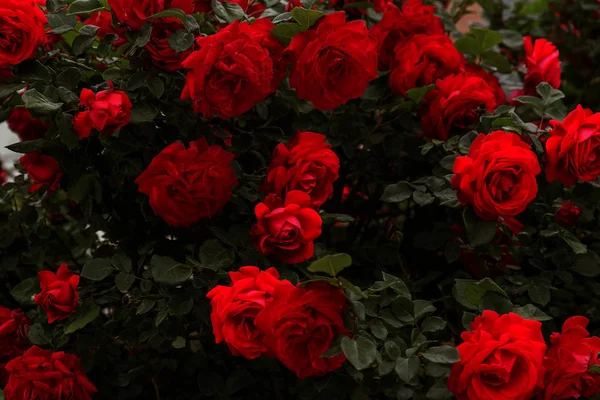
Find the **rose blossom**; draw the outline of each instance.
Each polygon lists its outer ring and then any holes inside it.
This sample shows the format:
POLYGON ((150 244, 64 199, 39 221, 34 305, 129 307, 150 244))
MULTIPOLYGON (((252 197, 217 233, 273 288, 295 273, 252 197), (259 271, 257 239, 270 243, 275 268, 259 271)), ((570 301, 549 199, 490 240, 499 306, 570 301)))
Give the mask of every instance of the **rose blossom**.
POLYGON ((30 186, 29 191, 33 192, 37 191, 44 186, 47 186, 48 193, 58 189, 60 185, 60 181, 63 175, 63 173, 57 161, 52 157, 36 151, 26 154, 19 159, 29 177, 33 182, 30 186))
POLYGON ((46 39, 45 24, 48 22, 46 17, 42 11, 33 0, 0 0, 0 68, 5 68, 16 65, 26 60, 34 57, 37 51, 38 47, 44 43, 46 39))
POLYGON ((467 64, 465 70, 465 76, 475 76, 483 79, 489 86, 492 90, 494 94, 496 101, 496 105, 501 105, 506 104, 506 95, 500 83, 499 78, 491 73, 486 72, 485 70, 478 65, 474 64, 467 64))
POLYGON ((460 156, 456 158, 453 169, 454 175, 451 180, 452 187, 458 191, 457 198, 464 205, 472 204, 475 212, 479 217, 488 220, 494 220, 501 216, 515 216, 523 212, 529 203, 535 199, 537 192, 537 185, 536 176, 541 172, 538 160, 535 154, 527 144, 514 132, 495 131, 486 135, 480 134, 471 145, 467 156, 460 156))
POLYGON ((185 14, 191 14, 194 10, 194 0, 107 0, 110 7, 119 22, 135 30, 140 30, 145 23, 149 22, 148 17, 165 10, 175 8, 182 10, 185 14))
POLYGON ((7 362, 23 354, 30 345, 28 337, 28 332, 30 325, 30 321, 24 313, 20 309, 12 310, 0 305, 0 386, 4 386, 7 382, 8 376, 5 370, 5 366, 7 362))
POLYGON ((38 272, 38 276, 41 288, 41 292, 37 294, 34 299, 35 303, 41 306, 47 314, 48 319, 48 323, 65 319, 75 311, 77 307, 79 299, 79 294, 77 288, 79 284, 80 277, 70 272, 67 264, 61 264, 56 274, 50 271, 42 271, 38 272))
POLYGON ((277 259, 290 264, 299 263, 312 257, 314 250, 314 241, 321 233, 322 220, 319 214, 309 206, 311 199, 308 193, 296 190, 286 193, 285 202, 275 194, 268 195, 263 202, 256 205, 255 212, 257 219, 257 223, 250 232, 256 250, 268 256, 272 256, 277 259))
POLYGON ((180 52, 176 52, 170 45, 168 40, 170 35, 177 31, 185 28, 182 22, 176 18, 162 18, 157 20, 153 24, 152 31, 150 39, 146 46, 150 54, 153 64, 157 67, 170 72, 182 69, 182 61, 186 59, 193 50, 193 48, 180 52))
POLYGON ((311 198, 311 206, 318 209, 330 196, 333 192, 333 182, 337 180, 340 165, 338 156, 331 150, 331 146, 325 142, 325 135, 309 132, 297 132, 293 139, 286 145, 278 144, 268 167, 266 181, 260 189, 267 194, 274 193, 281 197, 293 190, 298 190, 308 193, 311 198))
POLYGON ((527 69, 527 73, 524 79, 524 94, 528 95, 537 96, 536 88, 540 83, 545 82, 549 83, 553 88, 559 89, 561 82, 561 64, 559 58, 559 52, 553 44, 544 38, 538 39, 533 42, 531 36, 524 37, 525 63, 527 69))
POLYGON ((577 206, 570 201, 564 201, 560 206, 556 212, 555 216, 558 223, 564 226, 572 226, 576 224, 579 217, 583 209, 577 206))
POLYGON ((18 135, 21 141, 28 141, 37 139, 45 136, 49 124, 33 117, 25 107, 15 107, 11 112, 7 122, 10 130, 18 135))
POLYGON ((76 133, 80 139, 89 137, 93 128, 103 134, 112 134, 128 124, 131 117, 131 113, 132 105, 126 93, 122 91, 114 90, 110 81, 109 83, 110 89, 95 93, 86 88, 82 89, 80 96, 80 104, 85 110, 78 113, 73 119, 73 126, 76 133))

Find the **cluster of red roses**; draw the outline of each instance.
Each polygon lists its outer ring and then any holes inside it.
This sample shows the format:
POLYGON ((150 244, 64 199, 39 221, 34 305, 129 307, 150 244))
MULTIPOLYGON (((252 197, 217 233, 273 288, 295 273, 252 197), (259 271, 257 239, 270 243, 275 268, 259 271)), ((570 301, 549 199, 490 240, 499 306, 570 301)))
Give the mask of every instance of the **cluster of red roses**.
POLYGON ((563 324, 562 333, 553 333, 550 338, 550 347, 547 346, 542 335, 540 322, 525 319, 514 313, 499 315, 493 311, 484 311, 482 316, 476 317, 471 326, 471 332, 463 332, 461 336, 463 342, 457 348, 460 353, 460 362, 454 364, 448 382, 449 390, 460 400, 491 399, 530 400, 535 398, 541 400, 547 400, 585 397, 589 399, 600 392, 600 375, 590 370, 591 367, 600 366, 600 338, 590 336, 586 328, 589 321, 584 317, 571 317, 563 324))
MULTIPOLYGON (((37 399, 45 398, 89 400, 96 391, 96 387, 85 375, 81 360, 75 355, 49 351, 30 344, 28 337, 30 321, 22 311, 10 309, 0 306, 0 386, 4 386, 4 393, 7 399, 37 399)), ((41 290, 33 299, 46 312, 49 323, 65 319, 76 310, 79 299, 78 290, 79 276, 71 273, 66 264, 62 264, 56 274, 50 271, 42 271, 38 274, 41 290)))
POLYGON ((240 267, 238 272, 228 273, 233 283, 229 286, 216 286, 207 294, 212 306, 211 320, 217 343, 225 342, 233 355, 241 355, 249 359, 255 359, 262 355, 277 358, 300 378, 323 375, 340 367, 345 361, 344 353, 328 357, 322 356, 330 347, 336 336, 348 334, 343 321, 343 314, 347 309, 346 297, 341 290, 322 282, 314 282, 304 286, 295 286, 287 280, 280 280, 277 270, 271 267, 264 272, 253 266, 240 267))
MULTIPOLYGON (((460 156, 455 159, 451 184, 458 191, 457 195, 460 202, 465 205, 471 204, 477 215, 486 220, 493 220, 499 217, 513 217, 523 212, 527 206, 537 196, 537 182, 536 177, 541 171, 538 159, 527 143, 518 134, 502 131, 495 131, 486 135, 480 134, 471 145, 467 156, 460 156)), ((546 179, 551 182, 559 180, 567 187, 572 187, 579 179, 588 182, 600 177, 600 114, 579 106, 561 122, 556 120, 549 121, 552 129, 546 143, 546 179)), ((565 220, 565 211, 556 217, 566 225, 572 224, 572 219, 565 220)), ((575 219, 581 211, 574 209, 575 219)), ((566 203, 565 208, 573 209, 566 203)))

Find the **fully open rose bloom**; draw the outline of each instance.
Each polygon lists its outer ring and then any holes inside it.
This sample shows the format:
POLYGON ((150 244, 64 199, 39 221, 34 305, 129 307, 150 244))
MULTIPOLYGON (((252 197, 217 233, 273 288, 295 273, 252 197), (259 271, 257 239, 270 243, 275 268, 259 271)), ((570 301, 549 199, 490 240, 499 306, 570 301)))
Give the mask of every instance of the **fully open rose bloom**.
POLYGON ((543 362, 546 346, 541 331, 541 323, 537 321, 527 320, 516 314, 511 313, 500 316, 494 311, 486 310, 471 323, 471 332, 466 331, 461 334, 462 343, 457 347, 460 354, 460 361, 454 364, 448 382, 448 388, 458 400, 531 400, 538 389, 542 387, 544 374, 543 362))
POLYGON ((552 128, 550 132, 551 137, 546 142, 547 161, 546 176, 549 182, 560 180, 565 186, 570 187, 580 179, 587 182, 595 180, 600 174, 600 113, 594 113, 589 109, 578 106, 575 110, 568 114, 564 121, 551 120, 550 124, 552 128))
POLYGON ((420 112, 421 126, 425 136, 430 139, 447 140, 453 128, 464 129, 471 128, 478 122, 479 116, 478 110, 483 105, 487 111, 493 112, 497 105, 495 92, 482 78, 466 74, 448 75, 436 81, 436 89, 428 94, 426 103, 420 112))
POLYGON ((423 34, 428 36, 441 35, 445 33, 443 24, 438 16, 434 16, 435 6, 427 5, 423 5, 421 0, 408 0, 403 4, 401 9, 394 6, 387 9, 384 14, 380 22, 371 28, 371 34, 377 39, 378 63, 378 69, 384 71, 392 67, 398 53, 395 48, 405 45, 412 36, 418 34, 423 34))
POLYGON ((495 131, 486 135, 481 133, 471 145, 467 156, 460 156, 456 158, 453 169, 454 175, 451 181, 452 187, 458 191, 457 197, 463 205, 472 204, 475 212, 479 217, 488 220, 493 220, 501 216, 515 216, 523 212, 529 203, 535 199, 537 192, 537 185, 536 176, 541 172, 538 160, 535 154, 527 144, 516 133, 501 131, 495 131))
POLYGON ((333 182, 338 179, 340 164, 338 156, 331 150, 331 146, 325 142, 326 136, 311 132, 298 132, 287 145, 278 144, 274 152, 273 157, 269 165, 265 184, 260 188, 266 193, 274 193, 283 198, 289 191, 298 190, 308 193, 311 198, 311 206, 316 209, 325 202, 333 192, 333 182))
POLYGON ((544 38, 532 41, 532 37, 528 36, 524 38, 525 62, 527 69, 527 73, 524 79, 524 94, 528 95, 537 96, 536 88, 540 83, 545 82, 549 83, 553 88, 559 88, 561 83, 561 64, 559 58, 559 52, 553 44, 544 38))
POLYGON ((30 326, 30 322, 26 315, 20 310, 12 310, 0 305, 0 387, 2 387, 7 383, 8 375, 5 370, 5 364, 9 361, 21 355, 31 346, 28 338, 28 331, 30 326))
POLYGON ((75 311, 77 307, 79 299, 78 288, 80 277, 71 272, 66 264, 61 264, 56 274, 51 271, 42 271, 38 272, 38 277, 41 289, 41 292, 36 295, 34 299, 35 303, 41 306, 47 314, 48 319, 48 323, 65 319, 75 311))
POLYGON ((113 89, 112 85, 109 81, 110 89, 101 91, 96 93, 86 88, 82 89, 80 96, 80 104, 85 110, 78 113, 73 120, 73 126, 76 133, 80 139, 85 138, 90 136, 92 129, 98 130, 101 134, 112 134, 128 124, 131 117, 132 104, 125 92, 113 89))
POLYGON ((35 56, 38 47, 44 43, 46 39, 45 25, 48 20, 42 11, 33 0, 0 0, 0 68, 6 68, 20 63, 35 56))
POLYGON ((208 145, 206 139, 202 138, 190 143, 189 149, 181 142, 171 143, 157 155, 146 169, 136 180, 139 191, 149 196, 149 202, 154 212, 168 224, 177 227, 188 227, 203 218, 207 218, 219 212, 232 196, 232 189, 237 183, 235 172, 230 165, 234 158, 234 154, 226 151, 217 145, 208 145))
POLYGON ((406 94, 406 91, 414 88, 428 85, 433 83, 438 79, 454 73, 458 73, 462 71, 466 62, 465 58, 454 46, 451 39, 446 34, 432 35, 416 34, 405 45, 396 47, 396 58, 390 76, 390 87, 394 93, 406 94))
POLYGON ((213 330, 217 343, 225 342, 234 356, 241 355, 248 359, 254 359, 268 352, 268 346, 261 331, 255 325, 255 318, 273 299, 273 292, 280 285, 293 287, 289 281, 279 279, 279 274, 275 268, 269 268, 264 272, 253 266, 240 267, 239 272, 228 272, 232 282, 230 286, 216 286, 206 295, 211 301, 212 310, 211 319, 213 330))
POLYGON ((169 45, 169 36, 179 30, 185 29, 183 23, 178 18, 162 18, 153 22, 153 25, 150 39, 146 46, 150 54, 152 61, 155 66, 164 70, 172 72, 182 68, 182 61, 186 59, 192 51, 192 48, 181 52, 177 52, 169 45))
POLYGON ((284 201, 278 196, 274 194, 267 195, 263 203, 256 204, 255 211, 257 223, 251 230, 252 240, 257 251, 290 264, 302 262, 312 257, 314 250, 314 240, 321 235, 322 220, 319 214, 310 207, 310 195, 302 191, 294 190, 287 193, 284 201))
POLYGON ((42 349, 37 346, 33 346, 20 357, 14 359, 6 365, 6 369, 10 376, 8 383, 4 389, 7 400, 51 399, 56 400, 91 400, 93 395, 97 390, 93 383, 87 378, 81 362, 77 356, 60 352, 53 353, 52 351, 42 349))
POLYGON ((376 42, 367 29, 365 23, 361 20, 346 22, 346 14, 341 11, 321 17, 310 30, 295 35, 286 51, 289 55, 292 65, 290 76, 290 86, 296 89, 296 93, 299 99, 311 101, 316 109, 323 110, 331 110, 363 94, 370 80, 377 78, 377 57, 376 42))
POLYGON ((578 398, 591 398, 600 392, 600 374, 589 370, 590 366, 600 366, 600 338, 595 336, 591 337, 586 328, 589 322, 586 317, 576 316, 566 320, 562 328, 562 334, 557 332, 553 333, 550 338, 551 345, 547 352, 544 365, 547 370, 545 377, 544 390, 539 400, 558 400, 578 398))
POLYGON ((146 23, 150 21, 146 19, 155 14, 168 9, 175 8, 182 10, 185 14, 191 14, 194 10, 194 0, 107 0, 110 7, 119 22, 135 30, 139 30, 146 23))
POLYGON ((321 376, 337 369, 344 363, 345 357, 343 353, 332 357, 322 357, 337 336, 348 334, 343 322, 343 314, 347 309, 347 299, 341 290, 323 282, 309 283, 306 287, 294 287, 290 285, 278 286, 274 292, 274 298, 257 317, 255 323, 264 334, 266 343, 270 346, 275 356, 301 379, 313 376, 321 376))
POLYGON ((186 84, 180 97, 184 100, 189 99, 193 101, 195 111, 208 118, 216 114, 222 120, 245 113, 276 90, 282 75, 280 70, 282 47, 269 32, 274 26, 268 19, 261 19, 250 25, 246 22, 240 23, 236 21, 214 35, 198 37, 197 42, 199 49, 191 54, 183 63, 183 67, 189 70, 186 77, 186 84))
POLYGON ((48 123, 33 117, 27 109, 23 107, 15 107, 12 111, 7 121, 9 129, 18 135, 21 141, 28 141, 40 138, 46 135, 48 123))
POLYGON ((465 75, 470 76, 475 76, 483 79, 489 86, 492 90, 494 94, 496 101, 496 105, 501 105, 506 104, 506 95, 501 85, 498 77, 492 74, 487 72, 482 68, 478 65, 474 64, 467 64, 465 68, 465 75))
POLYGON ((29 191, 33 192, 37 191, 43 187, 46 187, 49 192, 54 191, 59 188, 61 177, 62 179, 63 174, 57 161, 52 157, 36 151, 31 153, 26 154, 19 159, 29 177, 33 182, 30 186, 29 191))

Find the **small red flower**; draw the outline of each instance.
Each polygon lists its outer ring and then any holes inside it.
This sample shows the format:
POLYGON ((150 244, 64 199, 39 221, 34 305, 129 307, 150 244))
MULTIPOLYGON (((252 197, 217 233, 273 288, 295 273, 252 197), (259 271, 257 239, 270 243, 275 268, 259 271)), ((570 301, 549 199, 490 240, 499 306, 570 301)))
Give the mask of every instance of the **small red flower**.
POLYGON ((18 135, 21 141, 28 141, 40 138, 46 135, 48 123, 33 117, 27 109, 23 107, 14 107, 7 121, 9 129, 18 135))
POLYGON ((524 79, 524 94, 528 95, 537 96, 536 88, 541 82, 546 82, 556 89, 560 87, 561 81, 561 65, 558 51, 554 45, 546 39, 538 39, 534 42, 530 36, 524 37, 525 63, 527 69, 527 73, 524 79))
POLYGON ((20 309, 13 310, 0 306, 0 386, 5 386, 8 379, 8 375, 5 370, 5 366, 8 361, 20 356, 31 346, 28 338, 28 332, 30 325, 30 321, 24 313, 20 309))
POLYGON ((52 157, 36 151, 31 153, 26 154, 19 159, 29 177, 34 182, 30 186, 29 191, 33 192, 37 191, 44 186, 47 186, 48 193, 58 189, 63 174, 56 159, 52 157))
POLYGON ((90 90, 86 88, 82 89, 80 96, 80 104, 85 110, 78 113, 73 120, 73 126, 76 133, 80 139, 89 137, 93 128, 103 134, 112 134, 128 124, 131 117, 131 113, 132 105, 126 93, 118 90, 114 91, 109 81, 110 89, 101 91, 95 94, 90 90))
POLYGON ((36 295, 34 299, 35 303, 41 306, 47 314, 48 319, 48 323, 65 319, 75 311, 77 307, 79 299, 79 294, 77 288, 79 284, 80 277, 70 272, 67 264, 62 264, 59 268, 56 274, 50 271, 39 271, 38 276, 40 282, 41 292, 36 295))
POLYGON ((583 210, 583 208, 577 206, 570 201, 564 201, 556 212, 555 216, 558 223, 565 226, 572 226, 576 224, 578 219, 580 215, 583 210))

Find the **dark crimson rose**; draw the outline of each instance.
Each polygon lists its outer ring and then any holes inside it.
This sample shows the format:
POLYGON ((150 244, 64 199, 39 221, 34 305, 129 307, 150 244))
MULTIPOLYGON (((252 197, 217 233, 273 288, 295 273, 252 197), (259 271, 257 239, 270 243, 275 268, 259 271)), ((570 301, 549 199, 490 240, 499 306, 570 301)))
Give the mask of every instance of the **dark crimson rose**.
POLYGON ((545 39, 538 39, 533 42, 531 36, 524 37, 525 63, 527 73, 524 79, 524 94, 528 95, 537 96, 536 88, 540 83, 545 82, 549 83, 553 88, 559 88, 561 83, 561 64, 559 58, 559 52, 552 43, 545 39))
POLYGON ((185 86, 181 96, 182 100, 191 99, 194 105, 194 110, 208 118, 216 114, 222 120, 245 113, 275 91, 283 74, 279 69, 282 64, 280 59, 283 48, 269 32, 274 27, 269 19, 259 19, 250 25, 246 22, 240 23, 236 21, 213 35, 197 38, 198 50, 194 51, 182 64, 188 71, 185 86))
POLYGON ((29 191, 34 192, 46 185, 49 193, 59 188, 60 182, 63 175, 58 163, 54 158, 36 151, 31 153, 26 154, 19 159, 29 177, 33 182, 30 186, 29 191))
POLYGON ((145 23, 149 22, 147 18, 157 13, 167 9, 176 8, 181 10, 188 14, 193 13, 195 7, 194 0, 107 0, 110 7, 119 22, 135 30, 139 30, 145 23))
POLYGON ((126 28, 118 28, 113 25, 112 16, 110 11, 99 11, 91 14, 89 18, 82 22, 85 25, 93 25, 98 27, 97 36, 102 40, 109 34, 116 35, 117 37, 113 44, 115 48, 127 43, 126 32, 126 28))
POLYGON ((528 144, 523 141, 520 136, 511 132, 495 131, 486 135, 480 133, 471 146, 467 156, 460 156, 456 158, 453 169, 454 175, 451 180, 452 187, 458 191, 457 198, 464 205, 472 204, 475 213, 484 220, 495 220, 499 217, 515 216, 523 212, 529 203, 535 199, 537 192, 537 184, 536 177, 541 171, 537 157, 528 144))
POLYGON ((444 77, 436 81, 437 88, 428 94, 426 103, 420 113, 422 129, 426 138, 430 139, 447 140, 451 133, 452 128, 465 129, 470 128, 477 124, 479 117, 478 109, 483 105, 488 112, 493 112, 497 105, 494 91, 482 78, 461 74, 444 77))
POLYGON ((396 58, 396 47, 405 45, 412 36, 418 34, 424 34, 430 36, 441 35, 445 34, 444 26, 438 16, 434 16, 435 6, 423 5, 421 0, 409 0, 403 4, 401 9, 394 6, 387 9, 384 14, 380 22, 371 28, 371 35, 377 39, 378 65, 379 70, 385 71, 391 68, 396 58))
POLYGON ((476 76, 482 78, 490 87, 494 93, 497 105, 501 105, 506 104, 506 95, 501 85, 498 77, 492 74, 487 72, 479 66, 475 64, 467 64, 466 68, 465 75, 470 76, 476 76))
POLYGON ((168 41, 169 36, 177 31, 185 28, 182 22, 176 18, 162 18, 157 20, 153 24, 150 40, 146 45, 151 57, 153 64, 157 67, 170 72, 182 69, 182 61, 192 53, 192 48, 182 52, 177 52, 173 50, 168 41))
POLYGON ((267 178, 261 189, 266 194, 274 193, 283 199, 289 191, 297 190, 305 192, 310 195, 310 207, 319 208, 330 196, 333 192, 333 182, 337 180, 340 164, 338 156, 331 150, 331 146, 325 142, 325 135, 309 132, 298 132, 287 145, 281 144, 277 145, 267 171, 267 178))
POLYGON ((5 366, 8 361, 20 356, 31 346, 28 338, 28 331, 30 326, 30 322, 26 315, 20 309, 13 310, 0 306, 0 386, 2 387, 7 384, 8 376, 5 370, 5 366))
POLYGON ((194 12, 199 12, 206 13, 212 10, 211 0, 195 0, 194 12))
POLYGON ((564 201, 556 212, 555 216, 558 223, 565 226, 572 226, 576 224, 579 217, 583 209, 577 206, 570 201, 564 201))
POLYGON ((337 336, 348 334, 343 321, 343 314, 348 308, 346 297, 342 291, 323 282, 313 282, 304 287, 295 287, 291 285, 279 285, 274 292, 274 300, 267 304, 264 310, 259 313, 255 321, 256 326, 264 333, 266 342, 275 356, 301 379, 313 376, 322 376, 339 368, 345 361, 344 353, 331 357, 322 357, 337 336))
POLYGON ((232 196, 232 189, 237 183, 235 172, 230 165, 234 158, 234 154, 226 151, 217 145, 208 145, 206 139, 202 138, 191 143, 187 150, 182 142, 172 143, 155 156, 148 167, 136 180, 139 191, 149 196, 149 203, 156 215, 160 216, 169 226, 182 227, 188 227, 201 219, 210 217, 219 212, 232 196))
POLYGON ((216 286, 206 295, 211 301, 212 310, 211 319, 213 330, 217 343, 225 342, 234 356, 241 355, 248 359, 253 359, 268 353, 268 344, 264 340, 264 335, 255 326, 255 318, 273 299, 273 292, 279 285, 294 287, 289 281, 279 280, 279 274, 275 268, 270 268, 265 271, 260 271, 258 267, 250 266, 240 267, 239 272, 228 272, 232 282, 230 286, 216 286))
POLYGON ((65 319, 75 311, 77 307, 79 299, 79 294, 77 288, 79 284, 80 277, 71 272, 66 264, 61 264, 56 274, 50 271, 42 271, 38 272, 38 277, 40 284, 41 292, 37 294, 34 299, 35 303, 41 306, 47 314, 48 319, 48 323, 65 319))
POLYGON ((0 162, 0 185, 6 183, 6 171, 3 167, 1 161, 0 162))
POLYGON ((287 12, 291 12, 292 9, 297 7, 301 7, 302 8, 303 6, 301 2, 301 0, 289 0, 287 4, 286 5, 285 11, 287 12))
POLYGON ((45 25, 48 20, 42 11, 33 0, 0 0, 0 68, 6 68, 20 63, 35 56, 37 50, 39 46, 45 43, 46 39, 45 25))
POLYGON ((112 134, 128 124, 131 117, 131 113, 132 105, 126 93, 118 90, 116 91, 112 88, 95 93, 86 88, 82 89, 80 96, 80 104, 85 110, 78 113, 73 120, 73 126, 76 133, 80 139, 89 137, 93 128, 103 134, 112 134))
POLYGON ((519 315, 511 313, 500 316, 495 311, 487 310, 471 323, 471 332, 466 331, 461 334, 462 343, 457 348, 460 354, 460 361, 454 364, 448 381, 448 388, 458 400, 481 400, 485 399, 524 400, 532 399, 536 391, 542 387, 544 374, 543 362, 546 346, 541 331, 541 322, 524 319, 519 315))
POLYGON ((290 75, 290 87, 295 88, 298 98, 312 102, 315 108, 322 110, 331 110, 363 94, 370 80, 377 78, 377 59, 376 42, 367 29, 365 23, 361 20, 346 22, 346 14, 341 11, 321 17, 310 30, 295 35, 286 51, 292 63, 290 75))
POLYGON ((600 338, 595 336, 591 337, 586 328, 589 322, 587 318, 580 316, 576 316, 567 319, 562 328, 562 333, 554 332, 550 338, 550 346, 546 354, 544 364, 546 371, 543 394, 539 396, 539 400, 554 400, 592 398, 600 392, 600 374, 589 370, 593 366, 600 366, 600 338))
POLYGON ((14 359, 6 365, 6 370, 10 375, 8 383, 4 390, 7 400, 49 399, 56 400, 91 400, 93 395, 97 390, 93 383, 87 378, 80 359, 74 355, 51 351, 42 349, 37 346, 33 346, 20 357, 14 359))
POLYGON ((312 257, 314 252, 314 240, 321 235, 322 220, 319 214, 310 207, 311 196, 303 191, 294 190, 287 193, 284 203, 276 194, 269 194, 263 202, 256 205, 255 212, 257 219, 257 224, 251 229, 251 236, 256 250, 268 256, 272 256, 277 259, 289 264, 299 263, 312 257))
POLYGON ((546 142, 547 163, 546 176, 549 182, 560 180, 565 186, 570 187, 580 179, 586 182, 595 180, 600 174, 600 113, 594 113, 589 109, 585 109, 580 105, 568 115, 563 122, 555 120, 551 121, 550 137, 546 142))
POLYGON ((27 109, 23 107, 14 107, 7 121, 9 129, 18 135, 21 141, 28 141, 40 138, 46 135, 48 123, 33 117, 27 109))
POLYGON ((464 56, 455 48, 451 39, 446 34, 432 35, 416 34, 407 43, 396 47, 396 58, 393 64, 389 82, 393 93, 400 93, 405 95, 407 90, 432 84, 438 79, 454 73, 458 73, 462 71, 466 62, 464 56))

